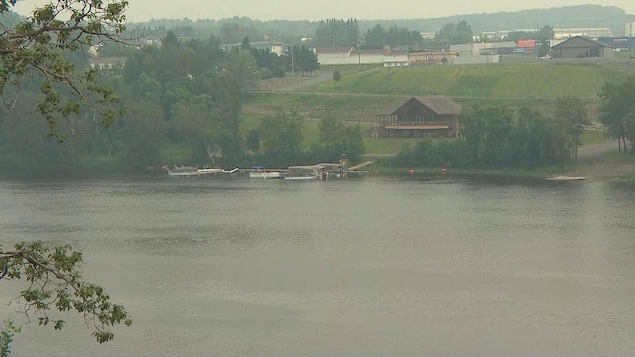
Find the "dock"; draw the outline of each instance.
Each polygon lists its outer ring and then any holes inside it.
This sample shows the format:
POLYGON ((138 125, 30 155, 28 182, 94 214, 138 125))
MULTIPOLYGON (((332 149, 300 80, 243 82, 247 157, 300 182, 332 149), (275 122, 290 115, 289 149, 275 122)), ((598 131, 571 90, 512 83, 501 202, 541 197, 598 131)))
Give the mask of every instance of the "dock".
POLYGON ((361 168, 371 165, 374 162, 372 161, 367 161, 362 163, 361 163, 357 165, 347 168, 347 171, 355 171, 360 169, 361 168))
POLYGON ((553 177, 547 177, 546 180, 553 181, 582 181, 587 179, 586 177, 580 176, 557 176, 553 177))

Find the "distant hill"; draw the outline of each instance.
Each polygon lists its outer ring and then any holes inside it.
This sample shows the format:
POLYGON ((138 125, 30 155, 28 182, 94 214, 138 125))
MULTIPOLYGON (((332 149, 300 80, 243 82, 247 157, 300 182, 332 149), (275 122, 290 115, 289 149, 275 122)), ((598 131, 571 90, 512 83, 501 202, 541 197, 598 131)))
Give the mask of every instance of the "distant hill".
MULTIPOLYGON (((558 28, 602 27, 609 28, 617 35, 623 34, 626 22, 635 21, 635 15, 627 14, 623 9, 613 6, 589 5, 578 5, 543 9, 535 9, 512 12, 507 12, 472 14, 435 18, 426 18, 424 13, 417 19, 377 20, 358 20, 360 35, 378 23, 387 28, 394 25, 422 32, 436 32, 446 23, 453 22, 466 21, 475 32, 496 31, 522 29, 533 29, 547 25, 558 28)), ((147 22, 129 24, 129 29, 137 26, 155 29, 155 34, 162 35, 158 29, 164 31, 177 28, 177 36, 205 38, 212 34, 218 37, 221 33, 221 28, 227 24, 240 25, 242 37, 249 35, 252 41, 266 39, 271 39, 286 42, 294 42, 305 36, 312 37, 319 25, 318 21, 307 21, 277 20, 267 21, 255 20, 245 17, 233 17, 233 18, 198 20, 194 21, 189 19, 154 19, 147 22)))
POLYGON ((604 27, 612 29, 615 34, 623 34, 626 22, 635 21, 635 15, 627 14, 623 9, 613 6, 589 5, 578 5, 576 6, 557 7, 546 9, 535 9, 512 12, 505 12, 473 14, 436 18, 409 20, 400 20, 360 21, 360 27, 368 27, 373 26, 378 22, 385 26, 396 25, 416 29, 423 32, 436 32, 446 23, 453 22, 466 21, 472 28, 476 32, 522 29, 533 29, 547 25, 557 28, 592 27, 604 27))
MULTIPOLYGON (((616 6, 586 5, 577 5, 542 9, 535 9, 512 12, 506 12, 471 14, 436 18, 426 18, 424 12, 419 19, 373 20, 358 20, 360 35, 378 23, 387 28, 394 25, 422 32, 437 32, 445 23, 466 21, 476 33, 480 32, 538 28, 547 25, 557 28, 577 28, 602 27, 609 28, 617 35, 622 35, 627 22, 635 21, 635 16, 616 6)), ((152 29, 152 33, 158 37, 164 36, 167 30, 175 30, 176 36, 206 38, 212 35, 222 38, 221 29, 226 24, 240 25, 239 43, 246 35, 253 41, 268 39, 292 43, 303 37, 312 37, 319 25, 319 21, 297 20, 276 20, 266 21, 256 20, 245 17, 235 17, 231 18, 199 20, 183 19, 155 19, 145 22, 127 24, 129 29, 139 28, 144 29, 152 29)), ((20 17, 16 14, 10 13, 0 16, 0 23, 15 23, 20 17)))
POLYGON ((8 12, 0 14, 0 25, 10 28, 17 24, 18 23, 23 20, 23 17, 16 13, 11 11, 8 12))

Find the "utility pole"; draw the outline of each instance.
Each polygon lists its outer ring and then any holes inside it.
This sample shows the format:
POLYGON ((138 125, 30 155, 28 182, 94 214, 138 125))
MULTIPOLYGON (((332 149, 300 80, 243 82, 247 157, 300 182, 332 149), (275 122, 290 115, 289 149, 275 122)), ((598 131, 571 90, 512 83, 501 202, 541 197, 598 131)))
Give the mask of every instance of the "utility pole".
POLYGON ((594 100, 597 100, 598 81, 598 75, 599 65, 599 61, 596 62, 595 79, 595 85, 594 96, 594 100))
POLYGON ((292 63, 291 61, 292 72, 292 76, 295 77, 295 73, 294 56, 294 47, 292 44, 291 49, 291 57, 292 63))

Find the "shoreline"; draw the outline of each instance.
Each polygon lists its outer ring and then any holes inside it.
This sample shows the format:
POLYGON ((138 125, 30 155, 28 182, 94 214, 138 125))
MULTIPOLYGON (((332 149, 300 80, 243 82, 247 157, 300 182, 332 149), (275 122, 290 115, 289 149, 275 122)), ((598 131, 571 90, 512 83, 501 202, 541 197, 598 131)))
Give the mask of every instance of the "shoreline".
POLYGON ((392 167, 381 165, 372 165, 366 168, 371 175, 381 175, 408 176, 436 178, 455 178, 498 179, 529 180, 534 181, 557 177, 583 178, 588 181, 597 182, 626 182, 635 183, 635 155, 621 154, 625 156, 618 160, 603 158, 588 162, 584 161, 562 169, 552 167, 531 169, 509 168, 497 169, 475 168, 454 168, 448 167, 444 176, 440 167, 392 167))
MULTIPOLYGON (((560 167, 543 167, 530 169, 516 168, 503 168, 499 169, 489 168, 457 168, 447 167, 446 178, 458 178, 462 177, 473 178, 528 180, 544 180, 551 177, 563 176, 570 177, 584 177, 587 181, 598 182, 622 182, 635 183, 635 155, 618 151, 617 140, 608 140, 600 143, 580 146, 578 152, 578 160, 576 164, 571 164, 564 168, 560 167)), ((408 176, 410 170, 414 170, 413 175, 435 178, 444 178, 440 167, 393 167, 374 163, 366 168, 371 173, 386 175, 408 176)))

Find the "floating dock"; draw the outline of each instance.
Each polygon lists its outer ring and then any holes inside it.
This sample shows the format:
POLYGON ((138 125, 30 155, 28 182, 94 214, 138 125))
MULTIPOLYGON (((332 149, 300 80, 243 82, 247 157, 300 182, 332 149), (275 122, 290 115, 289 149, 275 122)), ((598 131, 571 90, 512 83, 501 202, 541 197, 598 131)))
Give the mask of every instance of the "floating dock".
POLYGON ((553 181, 582 181, 587 179, 586 177, 580 176, 557 176, 553 177, 547 177, 546 180, 553 181))

